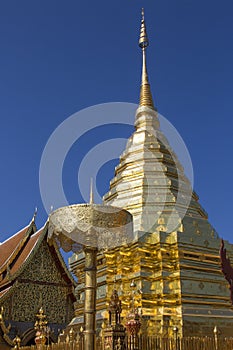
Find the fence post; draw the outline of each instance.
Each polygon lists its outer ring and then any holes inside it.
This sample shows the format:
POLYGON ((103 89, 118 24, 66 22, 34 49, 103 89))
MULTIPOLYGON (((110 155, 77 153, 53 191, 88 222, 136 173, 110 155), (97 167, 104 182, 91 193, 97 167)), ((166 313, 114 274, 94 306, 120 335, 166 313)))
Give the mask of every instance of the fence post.
POLYGON ((214 332, 214 336, 215 350, 218 350, 218 332, 219 334, 217 326, 215 326, 213 332, 214 332))
POLYGON ((173 327, 174 341, 174 349, 177 350, 178 350, 178 327, 176 326, 173 327))

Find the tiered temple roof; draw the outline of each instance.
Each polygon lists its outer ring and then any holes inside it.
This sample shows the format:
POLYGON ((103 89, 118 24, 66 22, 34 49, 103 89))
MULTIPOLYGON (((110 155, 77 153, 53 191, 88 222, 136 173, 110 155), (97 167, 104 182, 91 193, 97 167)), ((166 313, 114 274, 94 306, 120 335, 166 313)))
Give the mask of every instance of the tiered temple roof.
POLYGON ((22 229, 14 235, 2 243, 0 245, 0 293, 4 293, 6 289, 8 290, 12 286, 18 272, 20 268, 23 268, 23 265, 26 261, 31 252, 33 247, 38 239, 40 235, 41 231, 36 232, 37 230, 33 220, 29 225, 22 229))
POLYGON ((71 320, 73 312, 73 303, 75 299, 74 292, 75 282, 66 265, 56 244, 50 245, 47 242, 47 223, 38 231, 35 224, 34 217, 30 224, 2 243, 0 245, 0 305, 2 308, 1 317, 5 322, 0 324, 0 346, 12 346, 14 335, 19 334, 24 344, 34 339, 34 329, 35 315, 39 307, 43 306, 46 311, 50 313, 48 316, 50 324, 54 325, 56 334, 58 332, 58 328, 62 329, 71 320), (59 299, 62 299, 60 305, 56 305, 56 299, 59 304, 59 299), (10 331, 6 326, 6 324, 11 324, 10 331), (52 305, 48 302, 53 299, 52 305), (5 334, 7 329, 9 334, 5 334))

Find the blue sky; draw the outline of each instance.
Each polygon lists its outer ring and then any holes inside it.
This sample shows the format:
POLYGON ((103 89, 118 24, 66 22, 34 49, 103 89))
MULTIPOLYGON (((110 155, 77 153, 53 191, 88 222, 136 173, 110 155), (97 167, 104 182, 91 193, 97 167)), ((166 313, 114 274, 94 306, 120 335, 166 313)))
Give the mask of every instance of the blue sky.
MULTIPOLYGON (((82 109, 97 104, 116 101, 137 103, 139 94, 141 55, 137 43, 139 31, 141 6, 144 6, 150 43, 148 51, 148 66, 151 85, 157 108, 177 129, 188 147, 193 163, 195 181, 194 188, 200 198, 200 202, 209 214, 209 219, 220 235, 233 242, 231 229, 233 164, 232 159, 233 139, 232 135, 233 77, 233 24, 232 20, 233 4, 231 0, 216 1, 204 0, 139 0, 98 1, 24 0, 14 0, 0 3, 0 111, 1 197, 0 241, 4 240, 29 222, 36 206, 38 208, 37 223, 40 227, 47 218, 40 196, 39 185, 39 167, 41 155, 48 139, 56 127, 69 116, 82 109)), ((75 176, 80 156, 80 146, 76 145, 66 160, 64 172, 64 185, 71 201, 82 201, 75 187, 75 176)), ((104 166, 97 182, 100 192, 104 193, 108 187, 108 181, 113 175, 113 162, 104 166)), ((82 152, 93 144, 95 134, 89 134, 82 146, 82 152)), ((133 131, 129 128, 118 129, 112 134, 128 136, 133 131)), ((111 131, 103 130, 101 134, 103 138, 112 137, 111 131)))

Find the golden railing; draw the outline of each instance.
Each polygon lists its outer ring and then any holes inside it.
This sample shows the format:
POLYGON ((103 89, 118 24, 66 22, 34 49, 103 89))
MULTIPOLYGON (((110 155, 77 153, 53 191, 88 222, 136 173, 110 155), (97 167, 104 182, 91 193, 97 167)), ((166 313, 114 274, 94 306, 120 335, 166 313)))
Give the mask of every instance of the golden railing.
MULTIPOLYGON (((213 337, 187 337, 174 339, 174 338, 149 337, 145 336, 139 336, 137 350, 233 350, 233 338, 213 337)), ((20 347, 21 350, 83 350, 83 342, 79 340, 70 341, 47 345, 32 346, 20 347)), ((102 340, 98 337, 97 342, 96 350, 104 350, 102 340)), ((126 342, 126 350, 133 350, 133 347, 129 338, 126 342)))

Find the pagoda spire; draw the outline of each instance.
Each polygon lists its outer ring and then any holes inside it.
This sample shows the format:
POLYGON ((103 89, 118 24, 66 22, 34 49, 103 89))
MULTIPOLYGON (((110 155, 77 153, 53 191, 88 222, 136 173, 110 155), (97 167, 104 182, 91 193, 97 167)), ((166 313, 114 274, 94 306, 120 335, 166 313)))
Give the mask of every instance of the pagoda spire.
POLYGON ((142 14, 141 25, 139 41, 139 46, 142 50, 142 59, 143 57, 142 64, 142 76, 140 94, 140 99, 139 106, 144 106, 149 107, 155 110, 149 82, 146 63, 146 50, 149 45, 149 42, 146 30, 146 27, 144 15, 144 10, 142 7, 142 14))

